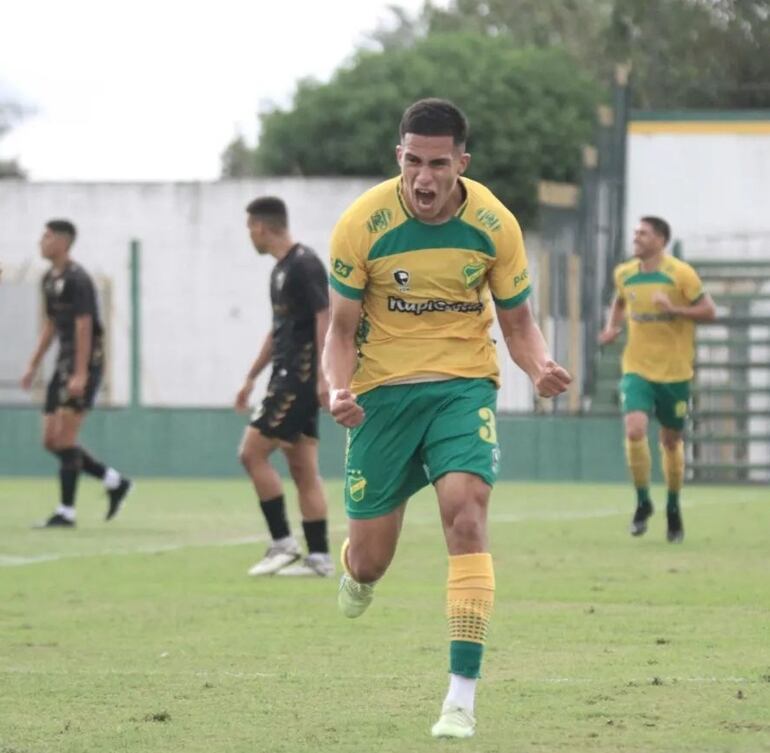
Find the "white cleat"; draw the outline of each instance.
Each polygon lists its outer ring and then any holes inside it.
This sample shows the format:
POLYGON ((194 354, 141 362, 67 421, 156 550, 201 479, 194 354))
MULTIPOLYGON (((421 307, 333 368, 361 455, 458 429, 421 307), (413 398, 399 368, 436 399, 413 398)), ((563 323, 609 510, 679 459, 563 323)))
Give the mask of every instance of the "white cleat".
POLYGON ((300 562, 286 566, 277 571, 276 575, 281 576, 292 576, 329 577, 333 575, 335 569, 330 555, 322 553, 311 553, 300 562))
POLYGON ((432 736, 436 738, 468 738, 473 736, 475 732, 475 719, 469 712, 462 708, 457 706, 443 706, 440 718, 433 726, 431 730, 432 736))
POLYGON ((349 618, 355 618, 360 616, 368 607, 373 599, 374 593, 373 585, 358 583, 345 573, 341 578, 338 593, 338 606, 343 615, 349 618))
POLYGON ((301 553, 299 547, 294 539, 292 538, 280 543, 273 542, 267 551, 263 559, 251 567, 247 573, 251 576, 256 576, 271 575, 288 566, 300 559, 301 553))

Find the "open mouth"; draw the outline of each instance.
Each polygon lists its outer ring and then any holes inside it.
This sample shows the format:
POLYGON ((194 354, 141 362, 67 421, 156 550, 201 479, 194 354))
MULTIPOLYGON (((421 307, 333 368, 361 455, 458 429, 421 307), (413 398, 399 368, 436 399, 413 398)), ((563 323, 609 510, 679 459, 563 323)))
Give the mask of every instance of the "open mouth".
POLYGON ((436 195, 435 191, 425 189, 415 188, 414 192, 415 200, 417 207, 422 210, 430 209, 435 201, 436 195))

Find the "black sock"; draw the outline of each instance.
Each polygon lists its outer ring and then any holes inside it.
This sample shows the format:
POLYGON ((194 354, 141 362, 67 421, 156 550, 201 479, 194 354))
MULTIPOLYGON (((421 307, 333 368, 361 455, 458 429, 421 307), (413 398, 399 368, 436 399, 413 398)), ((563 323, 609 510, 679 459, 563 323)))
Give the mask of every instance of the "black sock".
POLYGON ((81 455, 79 447, 72 447, 55 452, 60 459, 61 464, 59 474, 60 479, 61 501, 61 505, 65 507, 73 508, 75 504, 75 497, 78 478, 81 468, 81 455))
POLYGON ((327 519, 321 519, 313 521, 303 521, 302 524, 309 554, 316 553, 329 553, 327 533, 327 519))
POLYGON ((106 466, 91 456, 84 448, 80 447, 81 461, 81 467, 82 471, 99 479, 103 479, 106 472, 106 466))
POLYGON ((269 500, 260 500, 260 505, 268 526, 272 539, 277 540, 285 538, 290 535, 290 530, 286 514, 284 499, 283 494, 277 497, 269 500))

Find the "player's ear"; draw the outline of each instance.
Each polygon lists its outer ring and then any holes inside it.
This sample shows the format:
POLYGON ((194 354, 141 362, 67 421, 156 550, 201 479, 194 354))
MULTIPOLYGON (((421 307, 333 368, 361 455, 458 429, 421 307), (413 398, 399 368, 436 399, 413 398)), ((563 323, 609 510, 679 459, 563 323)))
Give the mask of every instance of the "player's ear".
POLYGON ((461 155, 460 159, 459 172, 461 175, 467 170, 471 160, 471 154, 466 152, 461 155))
POLYGON ((397 144, 395 152, 396 156, 397 163, 398 163, 400 167, 402 163, 403 152, 403 148, 401 144, 397 144))

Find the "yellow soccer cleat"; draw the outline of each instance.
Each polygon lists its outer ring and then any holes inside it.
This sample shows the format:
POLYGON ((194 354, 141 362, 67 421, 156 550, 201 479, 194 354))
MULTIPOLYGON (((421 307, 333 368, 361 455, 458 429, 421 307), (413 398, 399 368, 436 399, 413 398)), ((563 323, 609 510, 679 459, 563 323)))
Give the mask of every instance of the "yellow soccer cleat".
POLYGON ((473 736, 475 731, 475 719, 469 712, 462 708, 457 706, 443 706, 440 718, 433 726, 431 732, 432 736, 436 738, 468 738, 473 736))

